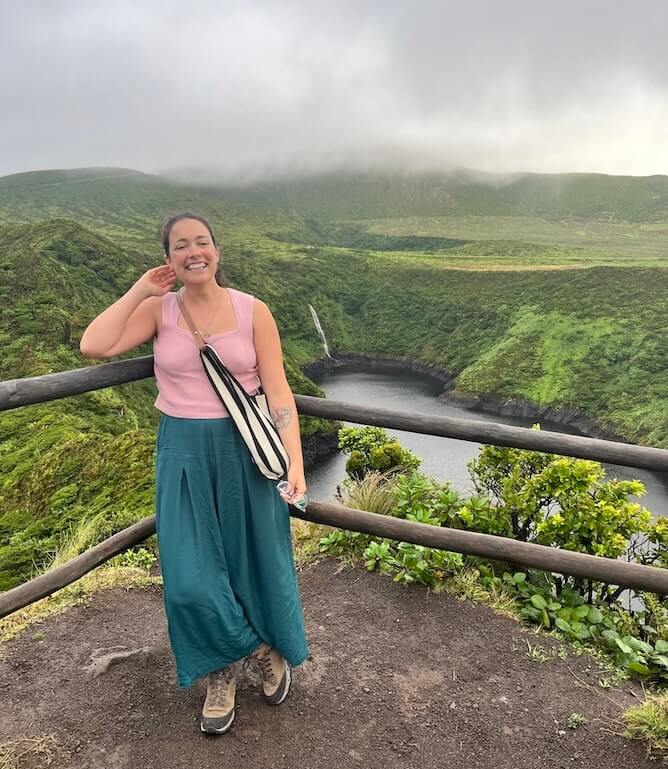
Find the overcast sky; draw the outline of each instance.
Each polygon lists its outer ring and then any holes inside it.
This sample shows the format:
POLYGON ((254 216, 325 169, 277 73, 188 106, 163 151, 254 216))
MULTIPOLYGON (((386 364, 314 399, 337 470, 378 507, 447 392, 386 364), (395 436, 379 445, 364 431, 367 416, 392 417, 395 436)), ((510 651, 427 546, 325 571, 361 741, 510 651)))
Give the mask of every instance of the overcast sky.
POLYGON ((153 172, 188 167, 215 169, 228 174, 259 174, 399 164, 419 169, 465 167, 489 171, 593 171, 628 174, 668 174, 668 0, 655 0, 307 0, 112 0, 0 0, 0 94, 4 108, 0 124, 0 174, 47 168, 115 165, 153 172))

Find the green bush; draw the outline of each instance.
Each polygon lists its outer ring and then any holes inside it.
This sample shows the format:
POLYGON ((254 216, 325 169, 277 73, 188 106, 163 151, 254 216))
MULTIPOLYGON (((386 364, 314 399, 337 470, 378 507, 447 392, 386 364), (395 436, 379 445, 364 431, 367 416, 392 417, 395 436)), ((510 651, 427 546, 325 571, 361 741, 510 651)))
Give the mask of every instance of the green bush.
POLYGON ((406 473, 419 467, 421 460, 408 450, 403 448, 397 441, 390 438, 382 428, 372 427, 362 428, 344 428, 339 431, 339 440, 338 447, 344 453, 350 455, 346 465, 346 471, 350 477, 361 479, 368 473, 374 471, 382 473, 397 474, 406 473))
POLYGON ((642 496, 645 492, 642 482, 634 481, 607 480, 601 463, 524 450, 485 445, 469 467, 474 486, 479 494, 486 496, 493 505, 491 517, 487 508, 480 515, 475 508, 464 510, 460 515, 468 528, 515 538, 520 540, 613 558, 619 558, 639 536, 646 540, 650 537, 652 518, 650 512, 627 498, 631 495, 642 496))

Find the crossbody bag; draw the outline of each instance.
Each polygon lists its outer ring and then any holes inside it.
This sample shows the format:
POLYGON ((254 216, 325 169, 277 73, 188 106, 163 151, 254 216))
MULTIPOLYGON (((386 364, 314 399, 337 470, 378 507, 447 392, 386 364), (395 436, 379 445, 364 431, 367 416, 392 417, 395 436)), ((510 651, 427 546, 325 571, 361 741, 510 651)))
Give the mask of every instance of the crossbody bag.
POLYGON ((289 458, 270 415, 266 398, 261 386, 255 394, 249 394, 224 364, 220 356, 213 346, 203 341, 202 336, 196 327, 180 296, 177 296, 178 307, 192 333, 199 350, 200 359, 207 377, 217 395, 232 419, 261 474, 270 479, 277 480, 285 477, 289 467, 289 458))

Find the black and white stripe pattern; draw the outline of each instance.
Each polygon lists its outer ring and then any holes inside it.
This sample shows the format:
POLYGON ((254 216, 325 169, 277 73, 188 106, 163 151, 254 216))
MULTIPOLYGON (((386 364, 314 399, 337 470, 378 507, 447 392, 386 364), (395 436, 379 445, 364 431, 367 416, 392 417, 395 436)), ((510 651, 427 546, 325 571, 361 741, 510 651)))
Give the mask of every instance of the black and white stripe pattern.
POLYGON ((200 355, 206 374, 224 406, 228 411, 248 448, 261 474, 270 479, 277 480, 282 478, 288 473, 289 459, 275 426, 269 415, 268 410, 264 411, 259 402, 260 398, 266 410, 266 400, 263 395, 257 396, 249 395, 237 380, 225 366, 215 349, 210 344, 204 344, 200 349, 200 355))

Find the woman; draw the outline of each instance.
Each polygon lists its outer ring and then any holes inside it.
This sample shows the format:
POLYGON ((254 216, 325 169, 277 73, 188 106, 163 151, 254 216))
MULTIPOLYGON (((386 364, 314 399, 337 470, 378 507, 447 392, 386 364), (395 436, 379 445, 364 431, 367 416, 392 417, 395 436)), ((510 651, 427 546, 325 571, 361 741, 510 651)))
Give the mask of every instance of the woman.
POLYGON ((266 305, 248 294, 221 286, 217 280, 220 255, 211 228, 204 218, 190 213, 173 216, 162 230, 166 264, 145 272, 125 295, 94 319, 81 337, 81 354, 98 359, 116 356, 153 339, 158 396, 155 405, 162 413, 158 434, 156 472, 156 522, 170 640, 175 657, 179 684, 186 687, 207 675, 207 695, 202 709, 201 730, 216 735, 229 730, 234 718, 235 676, 239 661, 250 656, 261 671, 264 696, 270 704, 281 704, 290 688, 290 665, 302 664, 308 653, 293 561, 287 503, 302 499, 306 491, 298 421, 294 399, 285 377, 280 340, 275 321, 266 305), (224 362, 248 392, 255 392, 261 383, 290 461, 287 490, 279 496, 274 483, 260 474, 236 428, 205 375, 194 338, 178 308, 177 293, 170 291, 178 280, 184 285, 178 293, 202 338, 215 347, 224 362))

